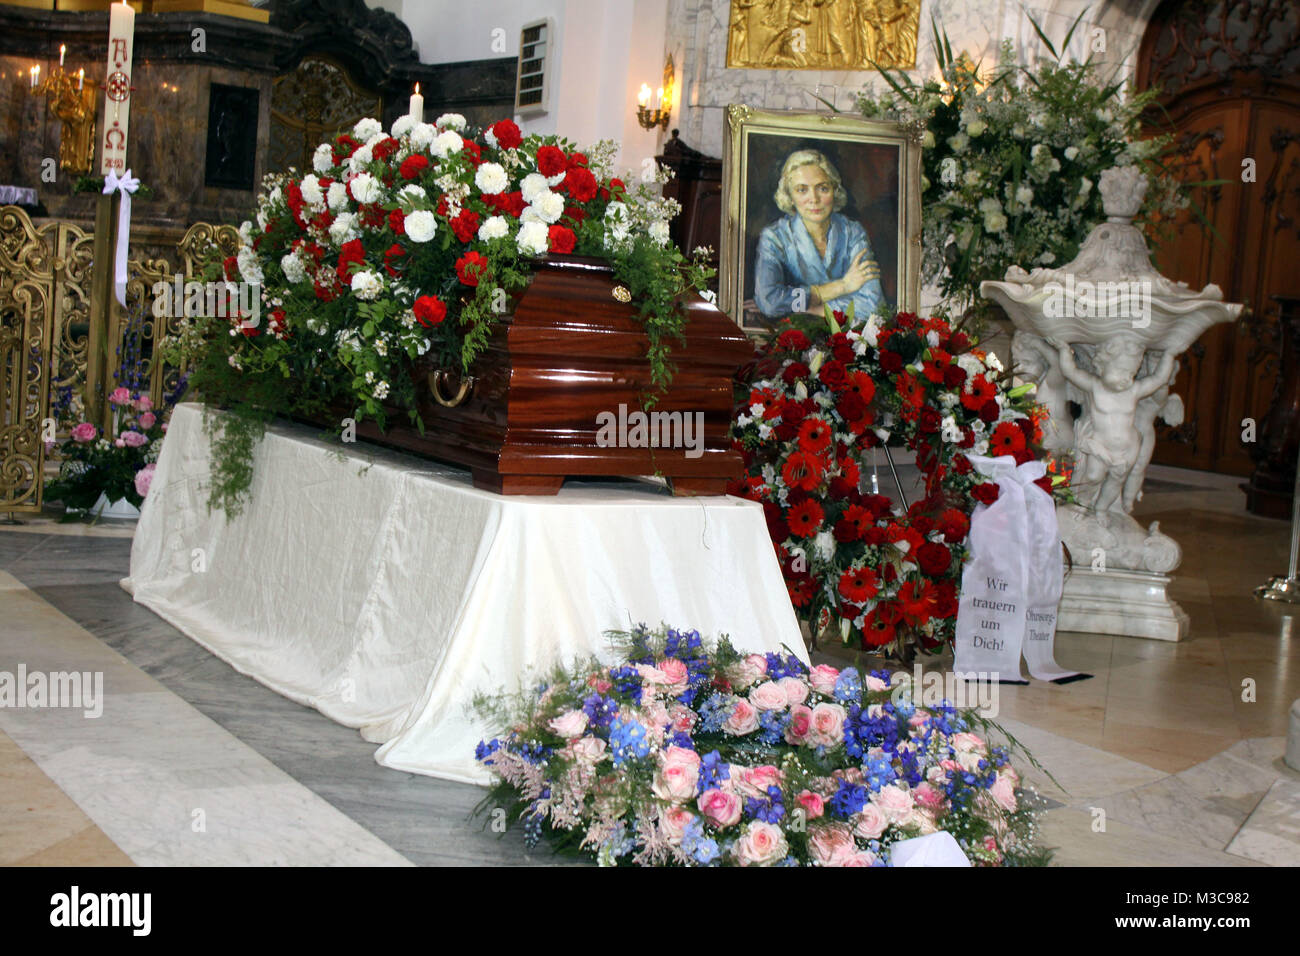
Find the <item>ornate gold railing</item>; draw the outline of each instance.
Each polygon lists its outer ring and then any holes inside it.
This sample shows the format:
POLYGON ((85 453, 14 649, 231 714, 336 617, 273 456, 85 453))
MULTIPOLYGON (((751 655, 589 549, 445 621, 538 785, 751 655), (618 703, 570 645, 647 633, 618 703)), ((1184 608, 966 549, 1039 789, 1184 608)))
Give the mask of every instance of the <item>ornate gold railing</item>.
POLYGON ((22 208, 0 206, 0 514, 41 509, 47 442, 62 438, 70 424, 83 420, 111 429, 112 412, 106 397, 120 384, 150 395, 156 406, 182 389, 186 368, 169 366, 155 352, 159 339, 176 331, 178 316, 154 317, 154 284, 198 277, 210 258, 233 255, 239 242, 236 230, 228 225, 193 224, 177 246, 177 270, 167 259, 129 260, 125 309, 113 298, 109 269, 94 269, 94 263, 111 263, 116 221, 115 197, 100 197, 93 233, 72 223, 56 221, 35 226, 22 208))

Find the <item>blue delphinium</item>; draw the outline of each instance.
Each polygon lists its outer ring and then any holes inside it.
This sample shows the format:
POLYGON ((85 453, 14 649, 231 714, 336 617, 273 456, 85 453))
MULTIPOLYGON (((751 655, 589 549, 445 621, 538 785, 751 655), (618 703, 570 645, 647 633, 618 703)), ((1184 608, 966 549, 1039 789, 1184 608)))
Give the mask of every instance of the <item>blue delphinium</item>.
POLYGON ((708 837, 704 832, 702 822, 697 818, 691 820, 684 829, 682 844, 683 850, 701 865, 708 865, 719 859, 720 853, 716 841, 708 837))
POLYGON ((614 766, 620 766, 625 760, 644 758, 649 754, 650 747, 646 737, 646 728, 635 720, 625 720, 615 717, 610 726, 609 742, 614 766))
POLYGON ((729 779, 730 774, 729 765, 724 761, 716 749, 702 756, 697 787, 697 792, 701 794, 710 789, 717 789, 721 780, 729 779))
POLYGON ((884 787, 893 783, 896 778, 892 762, 885 756, 869 756, 863 766, 864 782, 872 792, 878 792, 884 787))
POLYGON ((765 656, 767 664, 766 676, 768 680, 777 681, 786 676, 798 677, 807 672, 803 662, 793 655, 783 655, 773 652, 768 652, 765 656))
POLYGON ((744 802, 744 813, 748 818, 755 819, 772 824, 779 824, 785 815, 785 809, 780 788, 776 786, 767 787, 767 795, 763 798, 746 798, 744 802))
POLYGON ((475 748, 475 759, 487 765, 491 765, 494 762, 489 758, 501 748, 501 741, 495 738, 486 742, 481 740, 475 748))
POLYGON ((590 726, 598 729, 608 727, 611 721, 618 714, 618 705, 615 700, 603 696, 597 693, 589 694, 584 700, 582 709, 588 719, 590 726))
POLYGON ((704 733, 719 733, 730 713, 731 708, 730 699, 719 693, 713 693, 699 708, 698 712, 700 716, 700 731, 704 733))
POLYGON ((637 707, 642 703, 643 681, 640 673, 635 666, 624 665, 609 671, 609 675, 615 689, 618 693, 630 696, 637 707))
POLYGON ((837 790, 830 801, 833 814, 842 818, 847 819, 861 810, 868 800, 869 792, 865 786, 851 783, 847 780, 841 779, 837 790))
POLYGON ((788 712, 764 711, 759 713, 759 723, 760 727, 759 738, 764 744, 773 745, 780 743, 784 738, 785 730, 791 720, 788 712))
POLYGON ((855 703, 860 702, 863 691, 863 683, 856 668, 850 667, 841 671, 835 683, 833 691, 833 697, 843 703, 855 703))

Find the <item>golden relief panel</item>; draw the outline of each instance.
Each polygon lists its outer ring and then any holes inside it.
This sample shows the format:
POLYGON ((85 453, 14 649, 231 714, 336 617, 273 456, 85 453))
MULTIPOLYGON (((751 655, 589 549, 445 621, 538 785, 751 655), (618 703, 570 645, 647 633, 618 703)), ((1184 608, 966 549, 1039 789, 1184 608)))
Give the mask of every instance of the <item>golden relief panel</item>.
POLYGON ((863 70, 882 68, 910 69, 915 67, 921 0, 731 0, 727 68, 758 69, 863 70))

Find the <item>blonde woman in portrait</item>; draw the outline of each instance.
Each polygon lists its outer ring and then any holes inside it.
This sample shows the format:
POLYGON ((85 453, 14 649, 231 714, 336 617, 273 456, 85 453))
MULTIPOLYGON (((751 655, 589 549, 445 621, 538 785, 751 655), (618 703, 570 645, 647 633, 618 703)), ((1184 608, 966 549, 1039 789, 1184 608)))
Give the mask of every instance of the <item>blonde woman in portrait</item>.
POLYGON ((764 228, 759 237, 755 269, 755 302, 761 314, 772 320, 798 312, 822 313, 825 305, 847 313, 851 303, 857 318, 864 319, 885 301, 878 267, 864 227, 839 213, 849 202, 838 170, 820 151, 799 149, 788 156, 774 198, 784 217, 764 228))

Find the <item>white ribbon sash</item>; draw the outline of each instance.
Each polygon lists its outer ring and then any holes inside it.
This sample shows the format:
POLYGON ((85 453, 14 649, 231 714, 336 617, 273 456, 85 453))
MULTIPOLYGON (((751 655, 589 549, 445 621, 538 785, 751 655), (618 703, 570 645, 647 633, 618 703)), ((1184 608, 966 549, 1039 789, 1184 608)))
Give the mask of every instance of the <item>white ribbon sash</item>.
POLYGON ((110 195, 115 191, 121 191, 114 268, 114 283, 116 298, 120 305, 126 307, 125 296, 127 281, 127 265, 131 208, 131 195, 139 189, 140 181, 128 169, 120 178, 113 169, 106 174, 103 191, 104 195, 110 195))

